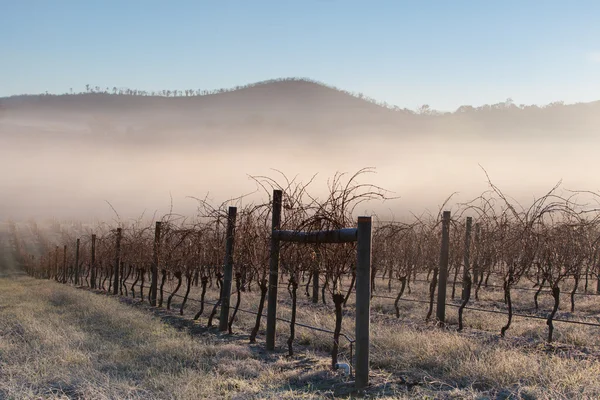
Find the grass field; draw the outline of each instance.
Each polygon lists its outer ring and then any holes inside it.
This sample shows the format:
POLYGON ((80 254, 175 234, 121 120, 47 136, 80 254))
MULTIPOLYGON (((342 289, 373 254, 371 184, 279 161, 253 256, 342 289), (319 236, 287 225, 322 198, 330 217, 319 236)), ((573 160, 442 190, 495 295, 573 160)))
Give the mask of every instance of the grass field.
POLYGON ((45 398, 120 399, 273 398, 322 398, 337 381, 322 359, 307 354, 290 360, 278 355, 264 356, 258 346, 251 347, 241 340, 224 340, 216 335, 190 335, 162 322, 160 318, 121 303, 116 299, 24 277, 0 279, 0 398, 12 399, 45 398), (312 387, 327 389, 306 394, 312 387))
MULTIPOLYGON (((24 276, 14 263, 6 233, 0 239, 0 398, 14 399, 45 398, 119 399, 278 398, 351 398, 352 381, 341 373, 329 371, 331 335, 298 328, 295 357, 286 357, 283 351, 289 328, 285 323, 278 323, 278 353, 264 353, 264 333, 259 334, 259 343, 250 346, 247 339, 254 316, 240 313, 231 336, 206 329, 207 310, 197 323, 190 319, 199 306, 191 301, 183 316, 178 316, 178 300, 171 311, 153 309, 136 299, 116 297, 24 276)), ((460 334, 413 321, 422 318, 423 308, 403 304, 401 319, 379 315, 392 307, 390 303, 376 300, 373 305, 371 386, 364 395, 369 398, 465 398, 595 399, 600 397, 600 356, 584 346, 597 343, 598 332, 581 327, 572 328, 556 327, 562 334, 552 347, 543 343, 543 321, 516 321, 507 339, 500 339, 498 334, 468 330, 460 334)), ((333 329, 331 306, 314 306, 303 300, 299 305, 298 321, 333 329)), ((503 319, 483 315, 469 314, 468 324, 488 327, 502 324, 503 319)), ((353 333, 351 304, 345 312, 344 332, 353 333)), ((244 293, 243 305, 253 310, 257 295, 244 293)), ((288 317, 289 303, 283 297, 279 315, 288 317)), ((214 300, 215 292, 211 291, 206 299, 214 300)), ((348 349, 344 343, 342 361, 348 349)))

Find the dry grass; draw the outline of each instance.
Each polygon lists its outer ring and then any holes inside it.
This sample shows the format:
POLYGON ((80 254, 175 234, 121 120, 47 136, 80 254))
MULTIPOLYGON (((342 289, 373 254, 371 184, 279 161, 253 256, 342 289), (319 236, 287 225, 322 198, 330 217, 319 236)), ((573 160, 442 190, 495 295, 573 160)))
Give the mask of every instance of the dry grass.
MULTIPOLYGON (((146 302, 103 295, 50 282, 13 275, 0 279, 0 398, 170 399, 209 398, 348 398, 351 385, 342 375, 327 370, 333 335, 297 328, 296 357, 288 358, 281 353, 268 354, 263 351, 264 332, 260 332, 258 345, 247 345, 247 337, 255 320, 252 314, 239 313, 234 325, 234 335, 222 335, 204 327, 212 306, 208 306, 198 323, 190 320, 199 307, 197 303, 189 302, 183 317, 177 315, 180 299, 176 298, 173 311, 151 309, 146 302)), ((466 323, 472 328, 460 333, 424 323, 426 304, 401 303, 400 319, 394 318, 392 301, 378 298, 373 300, 372 337, 372 386, 365 395, 370 398, 465 398, 600 399, 600 357, 592 346, 600 344, 598 329, 557 324, 557 343, 551 346, 544 344, 546 329, 544 322, 516 319, 505 340, 498 337, 498 332, 506 316, 465 312, 466 323)), ((308 303, 301 288, 297 321, 329 329, 334 327, 331 302, 327 306, 308 303)), ((353 336, 354 305, 349 304, 345 311, 343 331, 353 336)), ((597 297, 580 301, 583 314, 592 315, 600 309, 597 297)), ((259 293, 245 293, 242 298, 242 307, 255 311, 259 293)), ((285 318, 290 315, 289 298, 283 287, 278 315, 285 318)), ((500 293, 485 291, 478 306, 497 302, 502 306, 500 293)), ((287 324, 278 322, 278 345, 282 350, 289 331, 287 324)), ((514 303, 526 306, 533 293, 516 294, 514 303)), ((348 361, 349 347, 342 342, 341 361, 348 361)), ((427 289, 414 285, 412 297, 421 296, 427 289)), ((4 248, 2 264, 4 268, 13 264, 4 248)), ((207 300, 215 300, 218 291, 213 287, 207 295, 207 300)), ((448 319, 455 322, 456 309, 449 308, 448 319)), ((378 283, 378 294, 388 294, 382 284, 378 283)), ((199 298, 198 289, 193 288, 191 297, 199 298)))
MULTIPOLYGON (((0 279, 0 398, 75 398, 98 399, 125 398, 138 399, 195 398, 323 398, 348 392, 343 377, 327 371, 327 357, 321 351, 326 349, 327 336, 313 337, 306 333, 302 353, 294 358, 263 354, 261 344, 249 346, 244 337, 220 335, 211 331, 192 335, 185 330, 179 331, 145 309, 146 305, 134 307, 115 298, 50 282, 19 277, 0 279)), ((527 347, 495 337, 408 326, 399 322, 382 324, 376 318, 374 323, 372 357, 374 387, 368 393, 369 397, 410 398, 593 398, 600 396, 600 362, 591 359, 579 360, 562 354, 549 354, 540 346, 527 347)), ((280 323, 280 341, 284 340, 286 326, 280 323)), ((318 312, 304 306, 303 316, 318 312)))
POLYGON ((326 360, 316 357, 289 359, 276 355, 267 359, 245 342, 220 340, 216 335, 194 336, 180 332, 150 314, 121 303, 116 299, 64 286, 52 282, 21 278, 0 279, 0 398, 14 399, 35 398, 136 399, 244 398, 321 397, 327 392, 304 393, 311 383, 317 386, 319 378, 332 379, 335 375, 327 371, 326 360), (298 360, 303 360, 306 368, 298 368, 298 360))
MULTIPOLYGON (((545 344, 546 330, 545 321, 516 319, 507 339, 501 339, 498 334, 507 317, 495 314, 465 313, 469 326, 479 325, 490 332, 468 329, 463 333, 435 328, 423 322, 427 305, 415 303, 401 303, 401 319, 396 319, 392 314, 393 303, 384 299, 374 299, 372 325, 372 364, 376 385, 383 395, 390 389, 397 397, 403 393, 411 397, 431 396, 435 398, 473 398, 500 397, 552 399, 563 398, 600 398, 600 386, 596 377, 600 375, 600 353, 593 347, 599 343, 597 328, 573 325, 557 324, 557 340, 551 345, 545 344)), ((331 301, 328 306, 311 304, 302 294, 298 310, 299 322, 334 330, 331 301)), ((299 328, 297 332, 296 348, 303 352, 322 354, 331 351, 332 335, 299 328)), ((254 315, 239 313, 233 329, 245 337, 254 323, 254 315)), ((354 337, 354 308, 351 302, 345 311, 343 331, 354 337)), ((280 295, 279 317, 290 318, 289 296, 284 291, 280 295)), ((256 310, 258 293, 243 293, 242 306, 251 310, 256 310)), ((284 348, 289 331, 288 324, 278 322, 278 346, 284 348)), ((190 302, 183 317, 189 319, 197 310, 198 304, 190 302)), ((347 361, 349 347, 342 342, 342 360, 347 361)), ((456 319, 456 309, 449 308, 448 317, 451 322, 456 319)), ((208 292, 207 299, 216 299, 217 293, 214 288, 208 292)), ((205 324, 210 307, 200 320, 200 324, 205 324)), ((178 311, 179 300, 173 308, 178 311)), ((197 295, 193 287, 192 298, 197 295)))

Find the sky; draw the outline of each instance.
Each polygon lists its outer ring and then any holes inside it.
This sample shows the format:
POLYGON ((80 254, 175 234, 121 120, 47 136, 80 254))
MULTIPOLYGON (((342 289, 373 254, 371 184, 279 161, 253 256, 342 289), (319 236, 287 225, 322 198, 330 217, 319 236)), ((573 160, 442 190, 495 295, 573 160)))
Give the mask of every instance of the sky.
POLYGON ((83 91, 86 85, 105 87, 125 87, 145 90, 180 89, 218 89, 281 77, 306 77, 412 110, 425 103, 438 110, 451 111, 462 105, 479 105, 501 102, 511 97, 516 104, 547 104, 553 101, 578 102, 600 100, 600 1, 545 1, 508 1, 294 0, 176 0, 0 0, 0 97, 28 93, 83 91))

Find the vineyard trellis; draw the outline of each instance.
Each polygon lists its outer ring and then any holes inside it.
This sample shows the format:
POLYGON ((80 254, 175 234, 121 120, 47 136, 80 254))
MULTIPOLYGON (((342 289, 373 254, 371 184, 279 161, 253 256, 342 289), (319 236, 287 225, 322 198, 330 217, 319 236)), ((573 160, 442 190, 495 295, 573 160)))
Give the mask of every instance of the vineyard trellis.
MULTIPOLYGON (((280 242, 295 242, 307 244, 346 243, 357 242, 356 271, 356 320, 355 324, 356 350, 356 389, 362 389, 368 385, 369 365, 370 306, 371 240, 371 217, 358 217, 357 228, 350 228, 334 230, 304 232, 280 230, 282 199, 282 192, 276 189, 273 193, 272 229, 271 240, 269 285, 269 299, 267 315, 267 327, 266 346, 268 350, 275 350, 275 338, 277 307, 277 292, 279 268, 279 252, 280 242)), ((335 369, 337 365, 337 349, 340 335, 341 323, 338 323, 334 335, 334 345, 332 365, 335 369)), ((336 305, 336 312, 342 301, 337 300, 336 305)), ((292 323, 294 323, 295 314, 292 314, 292 323)), ((289 338, 293 340, 294 330, 289 338)))
POLYGON ((307 185, 286 179, 283 185, 270 178, 254 178, 269 196, 269 202, 241 205, 239 199, 232 200, 237 206, 213 205, 205 199, 199 199, 199 217, 193 222, 171 213, 149 224, 140 219, 127 224, 119 220, 116 227, 103 224, 84 232, 81 227, 57 232, 61 236, 50 241, 36 223, 30 223, 29 229, 39 251, 36 260, 27 250, 15 225, 11 225, 17 255, 29 275, 137 298, 162 308, 166 294, 166 308, 170 309, 174 298, 180 299, 179 312, 182 316, 188 300, 194 302, 194 320, 198 321, 208 310, 207 328, 218 318, 218 330, 231 332, 240 312, 257 316, 250 333, 250 342, 255 342, 266 316, 265 343, 268 350, 276 349, 276 321, 289 323, 288 354, 293 354, 295 327, 299 326, 333 335, 332 368, 336 368, 340 337, 350 343, 350 363, 355 369, 355 386, 363 389, 368 383, 370 305, 372 298, 392 301, 392 315, 400 319, 402 302, 428 306, 427 320, 435 308, 435 324, 448 328, 447 307, 458 309, 458 332, 468 326, 469 311, 507 316, 499 334, 506 336, 515 317, 547 321, 549 342, 555 340, 554 322, 600 327, 600 322, 590 316, 577 319, 558 316, 563 294, 569 296, 571 313, 575 311, 576 296, 597 297, 600 292, 600 215, 597 209, 577 202, 578 191, 563 197, 556 194, 557 186, 526 209, 514 203, 490 182, 492 189, 455 210, 417 216, 409 222, 373 220, 371 240, 371 221, 364 217, 355 218, 354 208, 366 200, 385 199, 385 192, 378 187, 356 183, 359 172, 345 182, 341 173, 331 180, 328 198, 320 200, 307 193, 307 185), (311 308, 333 301, 335 329, 328 329, 297 321, 298 289, 303 284, 311 308), (533 294, 534 311, 515 307, 512 294, 516 291, 533 294), (288 292, 290 319, 277 315, 279 290, 288 292), (537 298, 544 293, 552 295, 552 309, 542 316, 537 298), (344 314, 354 314, 354 339, 342 331, 344 314), (503 310, 482 295, 499 289, 502 296, 503 310), (257 299, 255 311, 242 307, 242 299, 249 296, 257 299), (415 297, 414 292, 419 284, 429 285, 426 299, 415 297), (599 281, 595 293, 588 293, 589 278, 599 281), (378 279, 386 281, 389 295, 381 294, 378 279), (369 239, 361 240, 361 232, 369 231, 369 239), (193 287, 198 289, 198 297, 190 297, 193 287), (585 292, 579 292, 580 282, 585 282, 585 292), (490 280, 501 279, 501 285, 494 285, 490 280), (176 286, 168 291, 164 286, 171 283, 176 286), (206 298, 216 292, 215 302, 206 298), (534 287, 524 287, 530 281, 534 287))

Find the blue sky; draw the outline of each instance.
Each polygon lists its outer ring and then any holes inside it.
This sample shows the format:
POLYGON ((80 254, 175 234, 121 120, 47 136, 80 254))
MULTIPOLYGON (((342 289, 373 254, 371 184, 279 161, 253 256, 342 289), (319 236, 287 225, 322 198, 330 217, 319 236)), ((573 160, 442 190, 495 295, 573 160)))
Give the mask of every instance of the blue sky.
POLYGON ((519 1, 456 1, 250 0, 229 1, 225 0, 0 0, 0 96, 48 91, 54 93, 83 90, 86 84, 103 87, 127 87, 148 90, 171 89, 210 89, 233 86, 272 78, 294 76, 308 77, 393 104, 414 109, 423 103, 442 110, 452 110, 463 104, 478 105, 503 101, 510 96, 518 104, 544 104, 558 100, 569 102, 600 100, 600 1, 523 0, 519 1))

